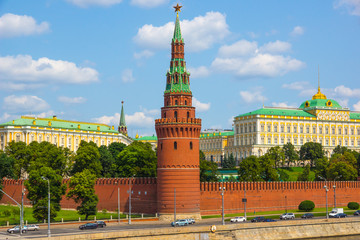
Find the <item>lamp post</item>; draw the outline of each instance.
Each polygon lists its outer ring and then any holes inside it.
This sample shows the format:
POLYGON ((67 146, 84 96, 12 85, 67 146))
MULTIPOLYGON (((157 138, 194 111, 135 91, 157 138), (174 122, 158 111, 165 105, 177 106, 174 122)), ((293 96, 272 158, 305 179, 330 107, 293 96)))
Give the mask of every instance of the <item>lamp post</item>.
POLYGON ((22 224, 21 226, 22 218, 22 213, 21 215, 22 210, 22 206, 15 200, 5 192, 1 189, 0 190, 0 191, 8 197, 13 201, 16 203, 20 210, 20 236, 22 233, 22 224))
POLYGON ((224 212, 224 191, 225 189, 224 184, 224 180, 222 176, 222 182, 223 180, 222 185, 223 186, 218 189, 222 191, 221 193, 222 199, 222 225, 225 225, 224 212))
POLYGON ((244 204, 244 215, 245 219, 247 219, 246 212, 246 205, 247 201, 246 196, 246 184, 244 181, 244 199, 243 197, 242 201, 244 204))
POLYGON ((339 178, 343 176, 341 175, 338 176, 334 178, 334 183, 333 187, 334 191, 334 208, 336 208, 336 188, 335 181, 338 177, 339 178))
POLYGON ((120 224, 120 189, 118 186, 118 224, 120 224))
POLYGON ((287 196, 285 194, 285 211, 287 214, 287 196))
POLYGON ((175 228, 176 226, 176 188, 174 188, 174 223, 175 221, 174 226, 175 228))
POLYGON ((50 222, 50 182, 48 178, 42 177, 43 180, 47 180, 48 182, 48 237, 51 237, 50 222))
POLYGON ((131 191, 132 184, 132 180, 133 180, 135 175, 134 174, 130 180, 129 187, 129 214, 128 223, 130 226, 131 222, 131 204, 132 190, 131 191))
POLYGON ((327 179, 321 176, 318 176, 319 178, 324 180, 325 182, 325 184, 323 188, 325 189, 326 197, 326 216, 327 220, 329 218, 328 211, 328 192, 329 190, 327 186, 327 179))
POLYGON ((22 229, 24 225, 24 197, 26 189, 24 188, 22 191, 21 206, 21 221, 20 225, 22 229))

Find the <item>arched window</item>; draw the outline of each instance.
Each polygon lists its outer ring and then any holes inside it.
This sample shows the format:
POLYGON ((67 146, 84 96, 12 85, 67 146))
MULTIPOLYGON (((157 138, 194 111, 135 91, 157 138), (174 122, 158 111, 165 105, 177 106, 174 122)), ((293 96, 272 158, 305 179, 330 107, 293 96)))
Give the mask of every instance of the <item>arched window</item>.
POLYGON ((190 147, 191 151, 193 148, 193 144, 194 143, 190 142, 190 147))
POLYGON ((175 105, 178 105, 178 100, 175 100, 175 105))
POLYGON ((187 105, 187 100, 185 100, 185 105, 187 105))
POLYGON ((165 111, 163 117, 166 118, 166 113, 165 111))
POLYGON ((175 111, 174 114, 175 119, 177 119, 177 111, 175 111))
POLYGON ((177 142, 175 140, 174 145, 174 150, 177 150, 177 142))
POLYGON ((187 118, 190 118, 190 114, 191 113, 187 112, 187 118))

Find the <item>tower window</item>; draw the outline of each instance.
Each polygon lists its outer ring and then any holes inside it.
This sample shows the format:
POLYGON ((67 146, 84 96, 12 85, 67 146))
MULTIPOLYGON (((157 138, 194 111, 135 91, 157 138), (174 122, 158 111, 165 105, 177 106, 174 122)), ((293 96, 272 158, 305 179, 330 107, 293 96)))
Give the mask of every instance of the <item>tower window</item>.
POLYGON ((190 115, 188 111, 187 114, 187 118, 190 118, 190 115))
POLYGON ((193 148, 193 144, 194 143, 190 142, 190 147, 191 151, 193 148))
POLYGON ((177 150, 177 142, 175 140, 174 145, 174 150, 177 150))
POLYGON ((185 100, 185 105, 187 105, 187 100, 185 100))
POLYGON ((163 147, 163 146, 161 142, 160 145, 161 151, 163 147))
POLYGON ((177 111, 174 112, 174 116, 177 120, 177 111))
POLYGON ((166 117, 166 113, 165 111, 163 116, 164 116, 165 119, 166 117))
POLYGON ((178 100, 175 100, 175 105, 178 105, 178 100))

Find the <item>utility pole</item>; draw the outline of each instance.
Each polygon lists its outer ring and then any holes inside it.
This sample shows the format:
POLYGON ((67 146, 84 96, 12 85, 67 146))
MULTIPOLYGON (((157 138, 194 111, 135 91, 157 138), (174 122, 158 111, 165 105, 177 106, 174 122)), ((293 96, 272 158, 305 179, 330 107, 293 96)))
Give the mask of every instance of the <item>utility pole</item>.
POLYGON ((175 224, 174 225, 176 228, 176 188, 174 188, 174 220, 175 224))
POLYGON ((224 180, 222 176, 222 182, 223 180, 222 184, 222 188, 221 186, 220 189, 222 192, 221 191, 222 201, 222 225, 225 225, 224 212, 224 191, 225 189, 224 184, 224 180))
POLYGON ((244 215, 245 219, 247 219, 246 210, 247 199, 246 198, 246 184, 244 181, 244 199, 243 197, 242 201, 244 204, 244 215))
POLYGON ((120 189, 118 186, 118 224, 120 224, 120 189))

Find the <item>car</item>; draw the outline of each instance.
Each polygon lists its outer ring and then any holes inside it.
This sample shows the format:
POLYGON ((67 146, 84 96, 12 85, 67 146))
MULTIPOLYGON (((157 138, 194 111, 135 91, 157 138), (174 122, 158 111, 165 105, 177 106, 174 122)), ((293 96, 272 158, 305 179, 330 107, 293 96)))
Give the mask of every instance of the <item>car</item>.
POLYGON ((187 219, 189 224, 195 224, 195 219, 191 218, 187 219))
POLYGON ((301 218, 308 219, 308 218, 312 218, 315 216, 311 213, 306 213, 302 215, 301 218))
POLYGON ((355 216, 359 216, 360 214, 360 210, 358 210, 354 212, 353 215, 355 216))
MULTIPOLYGON (((18 226, 14 226, 13 228, 7 229, 7 232, 11 234, 16 233, 20 233, 20 226, 16 225, 18 226)), ((27 231, 27 229, 25 225, 23 229, 22 228, 22 233, 26 233, 27 231)))
POLYGON ((39 229, 39 225, 33 224, 28 225, 24 226, 27 228, 27 231, 38 231, 39 229))
POLYGON ((347 217, 347 214, 343 213, 339 213, 334 216, 332 217, 337 218, 343 218, 347 217))
POLYGON ((236 217, 230 220, 230 222, 242 222, 246 221, 246 218, 242 216, 238 217, 236 217))
POLYGON ((99 227, 105 227, 106 225, 107 224, 103 221, 97 221, 95 222, 98 226, 99 227))
POLYGON ((264 219, 263 223, 264 222, 276 222, 276 220, 275 219, 268 218, 264 219))
POLYGON ((187 219, 181 219, 177 220, 171 223, 171 226, 175 227, 176 226, 184 226, 189 225, 189 223, 187 219))
POLYGON ((85 223, 87 224, 80 225, 79 228, 80 230, 89 229, 94 229, 98 228, 98 224, 96 223, 85 223))
POLYGON ((262 222, 266 219, 264 217, 260 216, 258 217, 256 217, 251 220, 251 222, 262 222))
POLYGON ((295 217, 294 213, 282 213, 284 214, 280 215, 280 220, 284 220, 295 219, 295 217))

